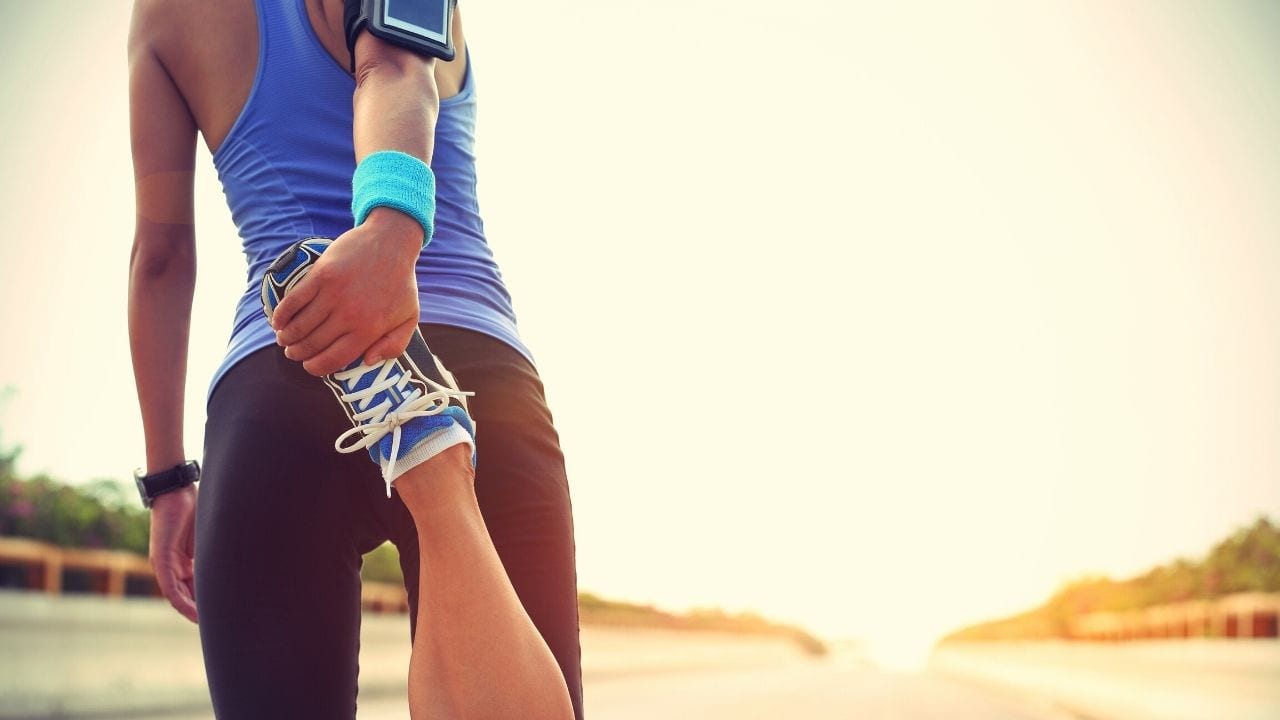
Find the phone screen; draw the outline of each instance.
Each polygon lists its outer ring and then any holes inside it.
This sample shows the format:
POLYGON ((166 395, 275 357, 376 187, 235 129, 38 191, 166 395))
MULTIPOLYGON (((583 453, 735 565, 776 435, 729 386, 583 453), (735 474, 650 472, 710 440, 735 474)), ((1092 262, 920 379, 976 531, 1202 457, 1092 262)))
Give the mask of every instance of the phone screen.
POLYGON ((448 3, 452 0, 385 0, 382 22, 384 26, 395 27, 413 34, 433 39, 442 44, 447 44, 449 8, 448 3))

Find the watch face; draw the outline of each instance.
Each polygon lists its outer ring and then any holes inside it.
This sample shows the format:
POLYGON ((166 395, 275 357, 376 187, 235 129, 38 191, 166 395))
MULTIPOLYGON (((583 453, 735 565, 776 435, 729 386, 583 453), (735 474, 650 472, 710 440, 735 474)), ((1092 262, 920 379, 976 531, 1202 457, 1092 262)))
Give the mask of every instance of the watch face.
POLYGON ((151 504, 147 494, 146 488, 141 477, 135 476, 135 483, 138 489, 144 507, 151 507, 151 504))

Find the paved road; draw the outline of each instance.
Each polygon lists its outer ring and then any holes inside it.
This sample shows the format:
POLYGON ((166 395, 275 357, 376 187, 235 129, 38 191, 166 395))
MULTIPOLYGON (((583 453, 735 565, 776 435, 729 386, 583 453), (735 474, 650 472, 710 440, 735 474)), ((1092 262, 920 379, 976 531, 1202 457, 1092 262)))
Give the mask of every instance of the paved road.
POLYGON ((1003 696, 939 676, 893 674, 867 667, 852 667, 839 664, 806 664, 781 669, 626 678, 592 684, 587 689, 588 708, 596 717, 617 720, 664 718, 696 718, 704 720, 771 720, 789 718, 809 720, 845 720, 851 718, 917 720, 1047 720, 1064 717, 1017 704, 1008 696, 1003 696))
POLYGON ((945 645, 934 654, 932 668, 975 682, 1048 699, 1088 717, 1109 720, 1274 720, 1280 717, 1280 642, 1273 640, 1200 640, 1155 640, 1113 644, 1050 642, 994 642, 945 645))
MULTIPOLYGON (((890 673, 854 662, 837 660, 826 662, 799 660, 779 666, 750 669, 658 671, 588 677, 585 688, 587 716, 593 720, 800 720, 937 720, 1070 720, 1071 716, 965 682, 927 673, 914 675, 890 673)), ((409 716, 397 697, 362 702, 358 720, 403 720, 409 716)))
MULTIPOLYGON (((585 689, 587 716, 593 720, 851 720, 1076 720, 1058 710, 991 689, 932 673, 910 674, 889 673, 848 659, 817 662, 802 659, 770 667, 665 671, 655 669, 639 673, 605 673, 587 677, 585 689)), ((396 694, 362 697, 357 720, 408 720, 406 701, 396 694)), ((213 720, 209 713, 164 716, 153 720, 213 720)))

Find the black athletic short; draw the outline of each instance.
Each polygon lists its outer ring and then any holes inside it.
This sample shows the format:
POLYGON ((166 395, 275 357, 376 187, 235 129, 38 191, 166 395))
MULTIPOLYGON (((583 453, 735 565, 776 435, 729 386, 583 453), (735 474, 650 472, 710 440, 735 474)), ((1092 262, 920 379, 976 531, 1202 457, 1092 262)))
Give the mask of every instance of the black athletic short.
MULTIPOLYGON (((327 386, 272 346, 249 355, 222 378, 210 399, 196 525, 196 597, 204 660, 215 713, 222 720, 301 718, 350 720, 356 716, 361 556, 389 539, 398 547, 410 605, 410 641, 416 629, 419 554, 415 524, 397 492, 388 500, 379 469, 364 452, 338 454, 333 440, 351 425, 327 386)), ((467 402, 478 427, 476 489, 484 520, 518 596, 562 668, 578 719, 583 718, 575 554, 570 497, 562 454, 535 367, 505 343, 476 332, 440 325, 421 325, 427 343, 465 390, 477 393, 467 402)))

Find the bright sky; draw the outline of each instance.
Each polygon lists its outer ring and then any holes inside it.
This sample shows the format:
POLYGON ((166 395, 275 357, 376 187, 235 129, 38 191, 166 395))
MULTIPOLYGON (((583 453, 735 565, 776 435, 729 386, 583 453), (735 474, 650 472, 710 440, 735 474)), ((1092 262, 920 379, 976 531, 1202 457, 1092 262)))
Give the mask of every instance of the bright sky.
MULTIPOLYGON (((1037 605, 1062 582, 1086 572, 1133 573, 1181 554, 1194 554, 1260 513, 1280 514, 1280 92, 1280 6, 1273 3, 868 3, 793 1, 784 15, 764 0, 622 3, 550 0, 545 3, 472 3, 466 13, 480 98, 480 192, 491 243, 509 281, 525 338, 535 351, 569 461, 582 589, 676 609, 709 605, 756 610, 835 636, 863 637, 884 657, 906 658, 952 627, 1037 605)), ((124 47, 128 2, 0 2, 1 209, 9 234, 0 242, 1 382, 15 391, 0 417, 4 443, 25 446, 21 468, 79 482, 103 475, 125 479, 144 456, 125 331, 126 266, 133 226, 124 47)), ((203 147, 197 213, 200 266, 189 371, 187 453, 200 454, 206 385, 223 352, 244 273, 237 235, 203 147)))

